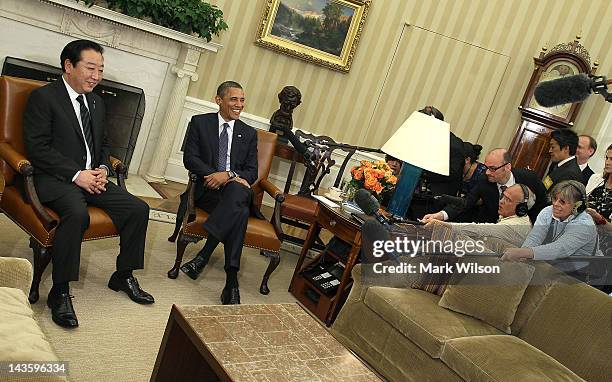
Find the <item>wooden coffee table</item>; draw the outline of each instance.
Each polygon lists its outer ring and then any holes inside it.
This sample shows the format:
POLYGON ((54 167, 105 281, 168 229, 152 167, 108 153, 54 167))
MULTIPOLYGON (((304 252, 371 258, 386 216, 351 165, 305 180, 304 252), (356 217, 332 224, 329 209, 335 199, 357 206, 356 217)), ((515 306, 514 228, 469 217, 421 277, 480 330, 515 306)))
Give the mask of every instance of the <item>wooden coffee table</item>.
POLYGON ((173 306, 153 371, 151 381, 343 381, 382 381, 368 367, 334 338, 313 318, 297 304, 267 304, 263 305, 251 305, 173 306))

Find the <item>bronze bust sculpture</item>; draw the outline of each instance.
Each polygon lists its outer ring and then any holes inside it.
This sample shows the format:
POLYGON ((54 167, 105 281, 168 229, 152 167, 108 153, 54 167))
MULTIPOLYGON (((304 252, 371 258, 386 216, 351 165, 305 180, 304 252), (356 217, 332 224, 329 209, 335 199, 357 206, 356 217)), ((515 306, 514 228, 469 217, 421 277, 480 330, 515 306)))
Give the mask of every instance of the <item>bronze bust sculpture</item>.
MULTIPOLYGON (((292 112, 301 102, 301 93, 295 86, 285 86, 278 95, 280 105, 279 109, 274 112, 270 120, 270 131, 275 133, 282 137, 286 131, 291 131, 293 126, 292 112)), ((283 136, 282 140, 287 141, 283 136)))

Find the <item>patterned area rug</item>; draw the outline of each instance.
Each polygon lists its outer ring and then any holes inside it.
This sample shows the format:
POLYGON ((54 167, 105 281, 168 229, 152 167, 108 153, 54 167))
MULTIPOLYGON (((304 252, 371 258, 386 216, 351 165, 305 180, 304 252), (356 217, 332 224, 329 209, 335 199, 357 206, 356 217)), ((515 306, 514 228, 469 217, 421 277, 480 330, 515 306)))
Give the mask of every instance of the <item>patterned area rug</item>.
POLYGON ((175 224, 176 222, 176 215, 177 214, 168 212, 155 209, 150 209, 149 215, 149 219, 152 220, 167 223, 175 224))

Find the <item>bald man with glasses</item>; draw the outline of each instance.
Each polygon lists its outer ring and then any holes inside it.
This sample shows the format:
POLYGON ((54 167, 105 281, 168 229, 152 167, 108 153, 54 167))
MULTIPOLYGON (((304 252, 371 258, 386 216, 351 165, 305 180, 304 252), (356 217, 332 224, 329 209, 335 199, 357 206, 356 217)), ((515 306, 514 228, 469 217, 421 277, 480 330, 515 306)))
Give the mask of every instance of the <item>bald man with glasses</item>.
POLYGON ((448 205, 441 211, 423 216, 422 222, 428 223, 433 220, 454 221, 463 213, 476 209, 473 220, 478 223, 495 223, 498 219, 499 200, 507 188, 518 183, 524 184, 532 190, 535 196, 535 205, 529 211, 530 221, 534 222, 538 214, 547 204, 546 189, 535 172, 525 169, 512 169, 512 158, 505 148, 497 148, 488 153, 484 162, 486 168, 485 177, 481 177, 476 185, 466 196, 464 206, 448 205))

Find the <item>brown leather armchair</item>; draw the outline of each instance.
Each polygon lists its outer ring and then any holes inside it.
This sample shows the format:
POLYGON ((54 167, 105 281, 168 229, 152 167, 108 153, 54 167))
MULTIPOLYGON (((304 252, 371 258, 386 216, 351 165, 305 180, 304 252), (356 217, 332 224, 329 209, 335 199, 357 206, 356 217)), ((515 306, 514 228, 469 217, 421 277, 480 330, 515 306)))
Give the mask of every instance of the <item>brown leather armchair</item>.
MULTIPOLYGON (((244 243, 244 246, 259 249, 262 255, 269 257, 270 261, 262 280, 260 287, 260 293, 266 295, 270 292, 267 283, 269 278, 280 262, 280 247, 283 235, 280 222, 280 207, 284 200, 284 195, 278 188, 267 179, 270 169, 275 150, 277 135, 266 131, 257 130, 258 138, 257 148, 258 152, 258 177, 252 187, 254 193, 253 203, 256 208, 261 207, 264 191, 275 199, 275 207, 271 221, 262 220, 252 216, 249 217, 244 243)), ((177 221, 176 228, 169 241, 175 242, 178 235, 177 254, 174 266, 168 273, 168 277, 173 279, 177 278, 186 246, 190 243, 194 243, 208 236, 202 225, 208 217, 208 213, 199 208, 195 207, 193 183, 197 180, 197 175, 190 174, 186 192, 188 193, 186 212, 182 221, 177 221)))
MULTIPOLYGON (((22 118, 30 93, 35 89, 44 85, 44 82, 6 76, 1 76, 0 81, 0 173, 5 186, 0 199, 0 209, 30 236, 30 246, 33 250, 33 259, 34 273, 29 295, 29 301, 34 304, 39 298, 39 286, 43 272, 51 259, 54 234, 59 221, 58 215, 50 209, 43 206, 39 200, 33 182, 33 167, 27 158, 23 139, 22 118), (21 188, 19 182, 24 182, 21 188)), ((109 216, 102 210, 96 207, 89 207, 90 224, 84 235, 84 241, 118 236, 118 232, 109 216)), ((125 189, 124 179, 127 169, 118 159, 111 158, 112 167, 117 176, 119 186, 125 189)))

